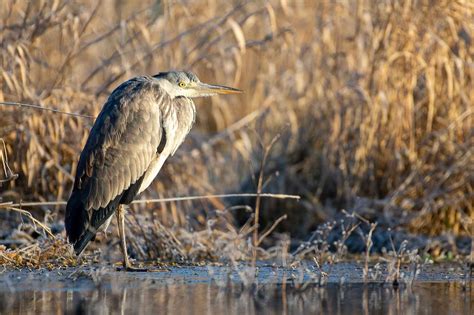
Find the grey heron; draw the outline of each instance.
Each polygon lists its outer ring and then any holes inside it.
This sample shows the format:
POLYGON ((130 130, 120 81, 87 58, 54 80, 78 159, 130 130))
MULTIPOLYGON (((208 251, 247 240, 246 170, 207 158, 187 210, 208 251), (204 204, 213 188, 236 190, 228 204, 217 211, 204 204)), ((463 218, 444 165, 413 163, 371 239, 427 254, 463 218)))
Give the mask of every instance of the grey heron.
POLYGON ((189 132, 195 121, 196 110, 192 98, 210 96, 218 94, 235 94, 243 91, 230 87, 202 83, 193 73, 182 71, 170 71, 151 76, 139 76, 124 82, 111 93, 94 123, 78 163, 72 192, 66 206, 65 225, 68 240, 73 245, 76 255, 80 255, 98 231, 106 231, 114 213, 116 214, 120 238, 120 244, 123 255, 123 266, 125 270, 134 270, 128 258, 125 233, 123 205, 131 203, 135 197, 150 185, 169 156, 174 154, 189 132))

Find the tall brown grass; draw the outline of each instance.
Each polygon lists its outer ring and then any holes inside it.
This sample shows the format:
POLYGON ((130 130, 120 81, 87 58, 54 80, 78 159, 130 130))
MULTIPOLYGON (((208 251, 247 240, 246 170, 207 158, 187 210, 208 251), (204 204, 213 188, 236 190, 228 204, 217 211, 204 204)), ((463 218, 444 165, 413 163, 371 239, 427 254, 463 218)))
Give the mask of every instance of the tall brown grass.
MULTIPOLYGON (((7 0, 0 3, 1 63, 0 101, 25 102, 82 114, 97 115, 106 97, 120 82, 137 75, 152 74, 169 69, 191 69, 203 80, 235 86, 246 90, 243 96, 198 100, 198 122, 187 142, 169 162, 146 195, 153 197, 244 191, 256 191, 263 149, 276 135, 280 135, 265 165, 263 191, 294 193, 304 196, 302 202, 265 201, 261 204, 262 228, 285 213, 289 216, 280 228, 303 237, 320 223, 335 217, 340 209, 349 209, 409 228, 418 233, 438 234, 442 233, 467 234, 474 218, 474 4, 470 1, 401 0, 397 1, 350 0, 328 1, 130 1, 51 0, 31 1, 7 0)), ((6 143, 10 166, 20 177, 0 188, 2 200, 59 200, 68 198, 78 157, 93 120, 0 105, 0 136, 6 143)), ((215 199, 204 202, 181 202, 136 208, 135 214, 169 226, 203 228, 215 215, 214 209, 224 209, 230 205, 228 201, 215 199)), ((61 220, 62 208, 44 208, 35 214, 41 216, 51 211, 56 220, 61 220)), ((239 236, 228 210, 222 225, 239 236)), ((145 236, 162 235, 156 229, 142 231, 145 236)))

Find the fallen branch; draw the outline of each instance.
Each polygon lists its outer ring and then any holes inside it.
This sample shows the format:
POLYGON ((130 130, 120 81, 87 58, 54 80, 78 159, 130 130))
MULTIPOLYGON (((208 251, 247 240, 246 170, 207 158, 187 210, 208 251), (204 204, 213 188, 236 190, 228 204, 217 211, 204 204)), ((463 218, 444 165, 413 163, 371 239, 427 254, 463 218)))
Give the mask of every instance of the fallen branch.
POLYGON ((44 111, 49 111, 55 113, 67 115, 71 116, 84 118, 95 119, 95 116, 80 114, 63 111, 56 109, 45 107, 38 105, 14 102, 0 102, 1 105, 13 106, 21 108, 25 107, 44 111))
MULTIPOLYGON (((142 204, 155 203, 168 202, 183 201, 198 200, 216 198, 225 198, 248 197, 256 197, 280 199, 292 199, 299 200, 301 196, 295 195, 280 194, 264 193, 260 194, 254 193, 243 193, 239 194, 218 194, 212 195, 192 196, 176 197, 166 198, 152 199, 136 200, 131 203, 134 204, 142 204)), ((40 202, 32 202, 28 201, 26 202, 14 203, 10 202, 0 203, 0 208, 23 207, 46 206, 66 205, 67 201, 58 200, 60 201, 40 202)))

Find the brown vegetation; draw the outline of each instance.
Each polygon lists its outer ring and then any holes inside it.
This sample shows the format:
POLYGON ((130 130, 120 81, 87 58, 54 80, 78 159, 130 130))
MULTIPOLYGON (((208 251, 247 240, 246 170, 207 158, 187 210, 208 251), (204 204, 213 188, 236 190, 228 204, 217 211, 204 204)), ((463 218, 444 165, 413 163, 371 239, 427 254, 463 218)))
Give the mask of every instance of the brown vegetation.
MULTIPOLYGON (((469 235, 474 217, 474 4, 470 1, 372 1, 368 0, 344 1, 191 1, 89 1, 46 0, 36 1, 5 0, 0 3, 1 63, 0 100, 36 104, 64 111, 96 116, 109 92, 122 81, 137 75, 154 73, 172 68, 192 70, 204 81, 226 84, 245 89, 243 96, 199 101, 197 126, 185 144, 168 163, 145 197, 160 197, 256 191, 264 148, 279 134, 264 166, 263 191, 300 194, 303 200, 299 202, 265 199, 260 205, 262 230, 284 214, 289 215, 279 228, 303 239, 321 223, 335 219, 342 208, 357 212, 373 220, 381 220, 392 227, 403 226, 416 233, 469 235)), ((0 201, 45 200, 67 200, 72 185, 73 171, 93 120, 43 111, 0 105, 0 137, 6 142, 6 152, 0 147, 2 163, 7 156, 11 170, 19 175, 17 179, 0 183, 0 201)), ((205 201, 168 203, 134 207, 130 228, 147 247, 131 244, 138 256, 152 258, 162 255, 163 248, 174 248, 181 255, 194 258, 220 255, 224 252, 239 249, 245 257, 253 250, 247 241, 255 230, 250 221, 242 228, 233 221, 231 205, 254 202, 242 199, 237 202, 215 198, 205 201)), ((62 205, 31 209, 34 215, 51 223, 62 221, 62 205)), ((0 226, 5 231, 19 215, 2 210, 0 226)), ((0 180, 11 175, 1 163, 0 180)), ((244 214, 236 216, 241 224, 249 217, 244 214)))

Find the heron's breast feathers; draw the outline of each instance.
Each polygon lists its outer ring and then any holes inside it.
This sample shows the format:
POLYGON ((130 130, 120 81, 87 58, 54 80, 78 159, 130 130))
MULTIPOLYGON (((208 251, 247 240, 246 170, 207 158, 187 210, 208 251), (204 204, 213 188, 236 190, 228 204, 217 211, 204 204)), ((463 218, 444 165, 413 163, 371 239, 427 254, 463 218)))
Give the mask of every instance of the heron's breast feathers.
POLYGON ((156 105, 159 99, 149 83, 143 82, 130 82, 119 87, 109 98, 95 122, 83 151, 77 168, 75 188, 81 191, 82 198, 88 209, 98 209, 104 207, 117 196, 127 189, 143 175, 154 158, 162 137, 161 116, 161 111, 156 105))
POLYGON ((140 186, 140 191, 148 186, 156 175, 168 156, 174 154, 189 132, 195 120, 195 106, 191 99, 183 98, 171 98, 151 82, 144 79, 134 79, 126 82, 120 86, 112 93, 95 122, 83 151, 77 168, 75 188, 81 191, 82 199, 88 210, 105 208, 109 203, 135 183, 139 178, 146 177, 140 186))

